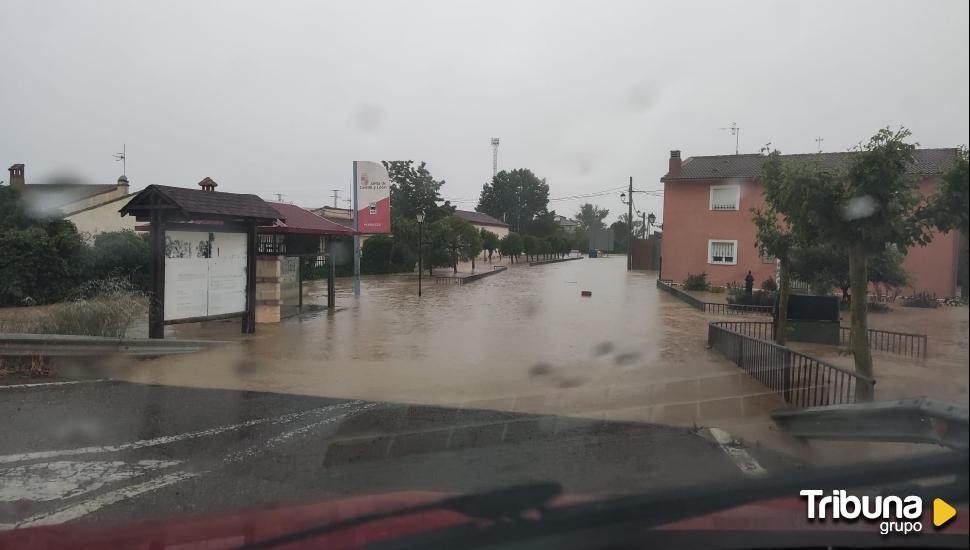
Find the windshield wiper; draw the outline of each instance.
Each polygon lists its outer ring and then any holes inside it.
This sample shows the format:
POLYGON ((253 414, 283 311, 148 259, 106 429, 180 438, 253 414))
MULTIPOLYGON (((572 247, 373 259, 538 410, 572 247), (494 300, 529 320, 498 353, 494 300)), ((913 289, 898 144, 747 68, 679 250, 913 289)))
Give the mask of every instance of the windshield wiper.
POLYGON ((515 486, 481 493, 455 496, 420 505, 359 516, 347 520, 330 523, 241 546, 242 549, 263 549, 296 542, 380 520, 408 515, 431 510, 448 510, 460 513, 470 518, 490 520, 494 522, 505 523, 520 519, 524 513, 534 511, 543 512, 549 501, 562 493, 562 486, 555 482, 542 482, 515 486))

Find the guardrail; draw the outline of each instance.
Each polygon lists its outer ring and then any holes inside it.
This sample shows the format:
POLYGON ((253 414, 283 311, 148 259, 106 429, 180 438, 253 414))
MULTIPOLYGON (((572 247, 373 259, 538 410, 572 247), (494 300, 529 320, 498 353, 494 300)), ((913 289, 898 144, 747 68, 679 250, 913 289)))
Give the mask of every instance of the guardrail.
POLYGON ((658 279, 656 284, 657 288, 665 291, 671 294, 700 311, 715 314, 726 314, 743 315, 747 314, 768 315, 772 315, 773 311, 773 306, 765 306, 719 303, 705 302, 683 290, 674 287, 671 280, 658 279))
MULTIPOLYGON (((860 383, 874 385, 874 380, 782 346, 744 334, 730 328, 738 324, 733 322, 710 322, 709 326, 708 345, 732 361, 741 369, 783 397, 785 401, 799 407, 854 403, 856 387, 860 383)), ((755 331, 763 329, 751 328, 755 331)))
POLYGON ((193 353, 210 347, 224 345, 229 342, 217 341, 149 339, 145 338, 118 338, 90 336, 42 334, 0 333, 0 357, 63 356, 70 357, 101 356, 109 354, 120 354, 145 357, 160 356, 174 354, 193 353))
MULTIPOLYGON (((924 334, 906 333, 876 329, 867 329, 869 348, 874 351, 882 351, 904 356, 926 358, 928 346, 928 337, 924 334)), ((839 341, 841 345, 849 345, 851 332, 851 327, 840 327, 839 341)))

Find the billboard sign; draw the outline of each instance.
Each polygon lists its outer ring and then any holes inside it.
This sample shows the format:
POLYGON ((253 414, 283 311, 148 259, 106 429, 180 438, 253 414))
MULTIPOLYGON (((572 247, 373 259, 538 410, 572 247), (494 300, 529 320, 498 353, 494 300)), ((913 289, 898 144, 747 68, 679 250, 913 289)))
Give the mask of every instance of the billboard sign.
POLYGON ((382 163, 367 161, 354 161, 355 186, 354 193, 356 216, 356 229, 361 234, 368 234, 391 233, 390 195, 390 179, 387 171, 382 163))
POLYGON ((246 267, 247 237, 245 233, 204 232, 199 231, 165 231, 165 268, 164 321, 172 321, 244 313, 246 309, 246 267))

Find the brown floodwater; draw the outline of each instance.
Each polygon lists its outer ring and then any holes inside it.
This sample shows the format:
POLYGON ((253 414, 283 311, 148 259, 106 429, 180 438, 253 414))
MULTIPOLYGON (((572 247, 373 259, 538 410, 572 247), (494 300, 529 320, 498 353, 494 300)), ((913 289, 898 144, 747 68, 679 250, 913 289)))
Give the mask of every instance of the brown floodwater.
MULTIPOLYGON (((109 373, 113 378, 170 385, 221 388, 578 416, 614 420, 725 428, 737 436, 819 461, 859 459, 885 452, 885 446, 797 442, 778 431, 767 414, 786 403, 717 353, 706 349, 707 322, 715 319, 656 289, 656 272, 627 272, 624 257, 579 260, 533 267, 522 264, 467 285, 439 284, 425 278, 423 297, 417 297, 417 276, 410 274, 363 277, 361 297, 352 296, 350 279, 337 279, 337 311, 306 314, 273 325, 259 325, 255 335, 240 336, 238 321, 172 326, 175 337, 229 340, 231 344, 199 353, 120 364, 109 373)), ((930 340, 930 353, 948 351, 945 358, 903 365, 896 359, 876 356, 876 374, 897 380, 902 370, 912 394, 953 398, 954 376, 960 394, 966 402, 966 310, 962 307, 963 323, 956 311, 903 312, 899 320, 909 325, 926 315, 939 317, 935 327, 955 333, 956 345, 934 348, 934 335, 930 340), (954 367, 962 360, 962 373, 954 367)), ((307 283, 305 303, 325 304, 326 283, 307 283)))
MULTIPOLYGON (((168 384, 246 389, 392 401, 601 416, 617 419, 691 423, 701 418, 750 416, 781 405, 780 401, 725 360, 705 348, 707 317, 655 288, 656 272, 627 272, 624 257, 580 260, 532 267, 523 264, 467 285, 439 284, 425 278, 423 296, 418 298, 416 275, 364 276, 361 297, 352 296, 349 279, 338 280, 337 312, 305 315, 274 325, 259 325, 256 336, 241 337, 236 322, 177 326, 177 337, 231 339, 240 343, 196 354, 144 361, 117 374, 122 378, 168 384)), ((306 303, 325 303, 325 283, 310 283, 306 303)))

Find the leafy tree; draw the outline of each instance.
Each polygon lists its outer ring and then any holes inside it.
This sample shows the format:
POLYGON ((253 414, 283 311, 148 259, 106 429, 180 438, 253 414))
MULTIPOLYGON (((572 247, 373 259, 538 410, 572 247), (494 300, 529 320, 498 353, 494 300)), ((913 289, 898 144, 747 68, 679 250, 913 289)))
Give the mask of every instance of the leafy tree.
POLYGON ((361 246, 361 273, 370 274, 381 274, 391 272, 391 254, 394 247, 394 239, 389 235, 378 234, 369 236, 361 246))
POLYGON ((522 237, 523 251, 526 256, 527 260, 534 259, 539 252, 539 244, 540 240, 536 237, 532 235, 526 235, 522 237))
POLYGON ((957 161, 943 174, 940 185, 925 212, 926 216, 936 228, 945 233, 954 229, 966 234, 968 233, 968 211, 970 207, 967 200, 970 193, 970 176, 968 176, 968 149, 964 147, 959 150, 957 161))
POLYGON ((587 251, 589 250, 589 238, 587 230, 581 227, 577 227, 569 235, 570 250, 587 251))
MULTIPOLYGON (((780 345, 784 345, 786 341, 788 301, 791 287, 791 256, 794 246, 795 238, 789 230, 778 223, 778 213, 770 206, 764 210, 753 210, 753 218, 756 228, 756 246, 762 257, 775 257, 779 264, 779 275, 778 312, 775 330, 775 342, 780 345)), ((763 180, 767 196, 769 187, 772 193, 779 187, 787 184, 786 173, 777 162, 779 157, 776 153, 765 165, 763 180)))
POLYGON ((25 303, 49 303, 62 299, 80 282, 88 264, 87 248, 72 222, 61 220, 36 219, 29 216, 18 190, 5 186, 0 189, 0 261, 0 305, 21 305, 25 303))
POLYGON ((97 280, 115 277, 121 277, 128 280, 135 289, 142 290, 148 290, 150 282, 149 266, 150 248, 147 238, 139 235, 130 230, 101 233, 95 236, 90 252, 90 266, 86 277, 97 280))
POLYGON ((428 270, 429 276, 433 275, 433 268, 438 267, 452 267, 453 262, 448 252, 447 235, 448 230, 446 223, 447 218, 443 218, 432 224, 425 223, 423 239, 423 250, 422 255, 423 267, 428 270))
MULTIPOLYGON (((908 175, 907 169, 912 163, 916 146, 906 141, 910 134, 907 129, 892 130, 887 128, 881 130, 851 156, 847 170, 843 172, 829 171, 812 162, 786 167, 798 177, 787 178, 788 185, 765 189, 766 200, 783 218, 787 226, 804 241, 845 248, 848 252, 849 264, 851 329, 850 348, 853 354, 856 372, 866 377, 873 377, 872 359, 868 344, 867 295, 869 257, 893 245, 903 254, 910 246, 926 244, 932 237, 929 221, 919 206, 922 201, 916 182, 908 175)), ((872 385, 858 383, 855 397, 861 401, 871 400, 874 394, 872 385)))
POLYGON ((523 240, 521 236, 515 232, 511 232, 501 239, 500 244, 500 252, 505 256, 509 257, 513 262, 516 261, 523 250, 523 240))
POLYGON ((447 201, 441 206, 440 189, 445 182, 444 180, 438 181, 433 178, 423 161, 416 166, 412 160, 405 161, 382 161, 390 177, 390 189, 391 211, 395 219, 400 218, 407 220, 414 220, 418 212, 424 211, 426 218, 426 223, 432 223, 453 213, 454 209, 447 201))
POLYGON ((541 238, 546 238, 551 236, 562 230, 556 218, 556 213, 553 211, 539 214, 533 219, 527 223, 523 222, 524 231, 528 234, 541 238))
POLYGON ((629 246, 629 226, 623 221, 617 220, 610 225, 610 229, 614 231, 614 242, 615 252, 619 253, 626 252, 629 246))
POLYGON ((509 224, 512 232, 520 233, 537 217, 547 213, 549 187, 544 179, 540 179, 528 169, 517 169, 509 171, 500 171, 491 182, 484 184, 476 210, 488 214, 509 224))
POLYGON ((454 273, 457 273, 457 265, 459 261, 471 260, 473 271, 475 259, 482 248, 480 233, 467 221, 456 216, 450 216, 440 221, 441 242, 454 273))
POLYGON ((609 210, 599 208, 595 205, 588 203, 581 205, 575 217, 581 229, 588 230, 594 228, 605 228, 604 219, 609 215, 609 210))
POLYGON ((959 270, 962 295, 966 298, 968 291, 968 275, 970 268, 967 263, 969 256, 967 236, 968 232, 968 195, 970 195, 970 179, 968 179, 968 152, 966 147, 960 149, 957 160, 943 175, 940 185, 926 210, 926 217, 937 228, 944 233, 954 230, 959 230, 961 234, 961 264, 959 270))
POLYGON ((482 249, 487 252, 488 261, 491 263, 493 252, 499 248, 500 239, 496 234, 484 228, 480 228, 480 235, 482 243, 482 249))
POLYGON ((552 252, 552 245, 550 241, 551 237, 550 238, 538 239, 538 254, 546 259, 552 252))
MULTIPOLYGON (((815 294, 827 294, 834 288, 840 289, 843 303, 849 303, 850 287, 848 253, 844 248, 828 246, 813 246, 793 250, 791 257, 791 274, 793 278, 808 284, 815 294)), ((888 246, 882 253, 871 255, 868 273, 869 282, 878 285, 884 285, 891 288, 899 288, 909 284, 909 277, 903 266, 904 255, 892 246, 888 246)))

